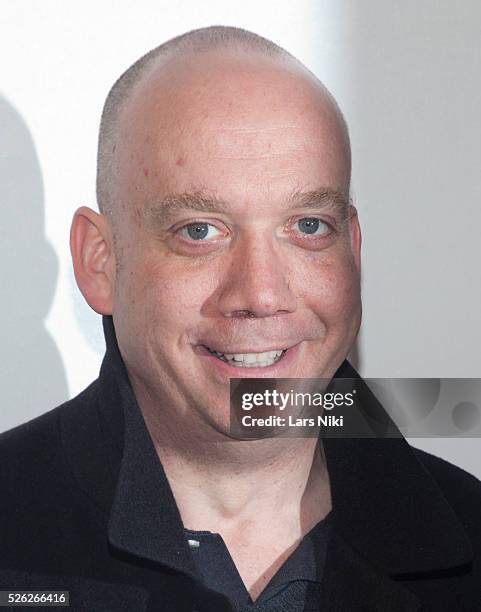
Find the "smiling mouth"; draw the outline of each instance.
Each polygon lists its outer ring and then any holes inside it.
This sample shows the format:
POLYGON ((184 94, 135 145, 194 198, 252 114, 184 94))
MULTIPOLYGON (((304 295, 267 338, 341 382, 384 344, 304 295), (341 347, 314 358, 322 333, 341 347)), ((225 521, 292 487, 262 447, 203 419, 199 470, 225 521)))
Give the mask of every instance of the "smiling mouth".
POLYGON ((288 349, 278 349, 270 351, 255 353, 225 353, 214 350, 205 345, 203 345, 211 354, 220 360, 236 367, 266 367, 272 365, 281 359, 288 349))

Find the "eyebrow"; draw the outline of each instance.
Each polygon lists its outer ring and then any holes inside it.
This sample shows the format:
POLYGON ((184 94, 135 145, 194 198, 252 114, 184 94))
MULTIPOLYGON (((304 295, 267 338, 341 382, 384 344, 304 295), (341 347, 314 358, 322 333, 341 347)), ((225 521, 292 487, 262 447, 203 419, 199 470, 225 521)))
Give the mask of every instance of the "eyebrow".
MULTIPOLYGON (((208 194, 202 191, 194 191, 167 195, 159 200, 155 200, 147 205, 147 220, 157 223, 166 223, 175 216, 177 212, 187 210, 202 213, 220 213, 229 214, 233 211, 227 202, 213 195, 208 194)), ((285 211, 308 208, 323 212, 332 212, 343 220, 347 219, 349 207, 349 199, 342 191, 321 187, 314 190, 308 191, 294 190, 285 202, 285 211)))

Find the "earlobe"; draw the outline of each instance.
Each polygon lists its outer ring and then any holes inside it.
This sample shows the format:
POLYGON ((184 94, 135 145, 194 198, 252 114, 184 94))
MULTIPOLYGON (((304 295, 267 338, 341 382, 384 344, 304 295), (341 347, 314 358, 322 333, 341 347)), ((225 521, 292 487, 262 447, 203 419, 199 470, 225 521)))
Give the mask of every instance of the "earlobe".
POLYGON ((115 275, 115 265, 111 230, 105 216, 94 211, 87 207, 81 207, 75 212, 72 222, 70 234, 70 246, 75 276, 79 288, 85 299, 92 309, 103 316, 112 314, 112 304, 115 275))

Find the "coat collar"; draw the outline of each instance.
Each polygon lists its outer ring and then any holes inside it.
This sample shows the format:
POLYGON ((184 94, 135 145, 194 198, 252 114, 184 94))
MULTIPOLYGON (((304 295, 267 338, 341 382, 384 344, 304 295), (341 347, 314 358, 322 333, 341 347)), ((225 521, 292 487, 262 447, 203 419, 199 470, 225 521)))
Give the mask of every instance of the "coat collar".
MULTIPOLYGON (((399 575, 435 571, 465 564, 472 559, 472 550, 465 531, 437 484, 416 456, 408 443, 397 429, 398 436, 386 438, 368 438, 324 439, 324 446, 331 486, 332 500, 338 533, 349 543, 377 566, 391 575, 399 575)), ((366 403, 382 408, 367 386, 346 360, 336 373, 336 377, 357 379, 357 384, 361 389, 361 410, 366 411, 366 403)), ((393 425, 385 412, 385 421, 391 429, 393 425)))
MULTIPOLYGON (((416 610, 416 598, 391 579, 460 566, 472 560, 471 547, 462 526, 434 480, 416 457, 400 433, 397 439, 324 439, 324 446, 331 485, 334 534, 326 562, 326 584, 331 597, 364 597, 358 587, 367 580, 373 584, 372 597, 385 593, 385 600, 402 602, 405 610, 416 610), (352 584, 346 588, 346 572, 349 565, 352 584)), ((129 554, 155 562, 166 564, 180 571, 196 574, 185 539, 181 520, 172 492, 149 435, 132 389, 117 343, 112 318, 103 317, 107 349, 99 377, 100 388, 99 419, 114 441, 117 465, 113 471, 117 476, 110 500, 109 538, 112 545, 129 554), (147 456, 139 453, 138 448, 145 448, 147 456), (144 518, 141 526, 135 518, 139 516, 144 518)), ((356 378, 363 389, 363 396, 377 402, 355 370, 345 361, 335 375, 340 378, 356 378)), ((106 504, 109 495, 98 486, 94 494, 100 504, 106 504)), ((95 479, 92 469, 79 477, 95 479)))
POLYGON ((165 565, 173 569, 195 576, 197 571, 185 537, 182 521, 171 489, 138 405, 123 361, 117 343, 112 318, 103 316, 107 350, 101 369, 100 379, 103 384, 103 408, 108 408, 112 401, 111 393, 114 389, 117 409, 123 422, 123 434, 122 453, 116 487, 111 508, 108 529, 109 542, 115 547, 130 555, 165 565), (105 386, 110 390, 105 393, 105 386))

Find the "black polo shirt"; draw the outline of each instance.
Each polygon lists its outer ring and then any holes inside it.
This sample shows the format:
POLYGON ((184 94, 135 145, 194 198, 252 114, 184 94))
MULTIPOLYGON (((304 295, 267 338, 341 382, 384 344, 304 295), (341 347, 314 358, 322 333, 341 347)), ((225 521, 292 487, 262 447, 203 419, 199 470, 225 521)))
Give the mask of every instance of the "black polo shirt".
POLYGON ((319 610, 321 584, 330 524, 329 516, 319 523, 303 538, 298 546, 274 575, 258 598, 253 602, 239 574, 231 556, 221 536, 207 531, 192 531, 184 528, 176 502, 138 405, 126 373, 119 382, 126 392, 122 394, 124 425, 122 445, 118 434, 113 436, 117 440, 116 453, 122 454, 122 459, 109 528, 109 538, 112 543, 132 552, 161 562, 172 570, 189 574, 207 589, 225 595, 235 611, 256 612, 305 612, 309 610, 319 610), (166 536, 169 540, 169 547, 164 546, 166 536))
POLYGON ((272 578, 254 602, 252 600, 238 572, 234 562, 220 534, 203 531, 185 530, 186 535, 201 579, 206 586, 225 595, 234 606, 236 610, 249 611, 267 610, 275 612, 285 609, 294 612, 306 610, 305 606, 308 600, 310 606, 314 606, 317 601, 320 605, 320 591, 329 527, 329 516, 317 524, 302 540, 272 578))

